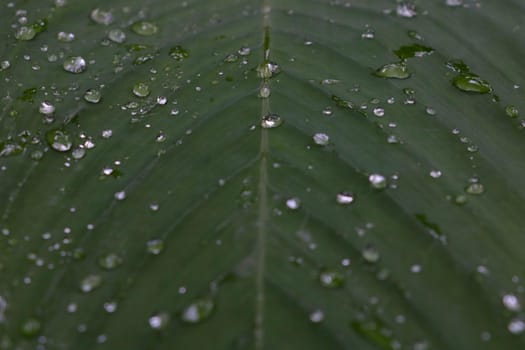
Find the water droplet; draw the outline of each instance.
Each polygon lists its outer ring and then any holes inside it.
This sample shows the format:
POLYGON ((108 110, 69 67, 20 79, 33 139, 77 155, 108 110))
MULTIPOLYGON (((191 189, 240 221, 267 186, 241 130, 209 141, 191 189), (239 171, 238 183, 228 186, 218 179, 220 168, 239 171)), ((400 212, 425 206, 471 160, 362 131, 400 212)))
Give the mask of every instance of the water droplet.
POLYGON ((339 204, 344 205, 348 205, 353 203, 355 199, 355 195, 351 192, 348 192, 344 191, 346 192, 341 192, 337 194, 336 198, 336 202, 339 204))
POLYGON ((363 249, 362 254, 362 255, 366 262, 371 263, 375 263, 380 260, 380 255, 378 250, 372 245, 368 245, 363 249))
POLYGON ((26 320, 25 320, 21 327, 20 331, 23 336, 28 337, 33 337, 39 334, 41 329, 41 324, 39 320, 35 318, 30 318, 26 320))
POLYGON ((98 24, 109 25, 115 20, 111 11, 105 10, 98 8, 94 8, 96 9, 93 9, 90 15, 91 20, 98 24))
POLYGON ((384 189, 386 186, 386 180, 385 176, 375 173, 377 174, 371 174, 368 179, 372 187, 378 189, 384 189))
POLYGON ((428 114, 430 116, 434 116, 438 113, 437 112, 433 107, 428 107, 428 105, 425 109, 426 114, 428 114))
POLYGON ((503 296, 502 301, 504 305, 508 310, 513 311, 520 311, 521 307, 519 300, 516 295, 511 294, 507 294, 503 296))
POLYGON ((383 117, 385 115, 385 111, 384 109, 380 107, 377 107, 373 109, 374 116, 375 115, 379 117, 383 117))
POLYGON ((113 313, 117 310, 118 306, 117 302, 115 301, 110 301, 112 302, 107 302, 103 304, 103 306, 104 310, 108 313, 113 313))
POLYGON ((100 275, 96 275, 92 274, 94 275, 89 275, 80 282, 80 287, 81 291, 85 293, 89 293, 96 289, 97 288, 102 284, 102 278, 100 275))
POLYGON ((84 96, 84 100, 90 103, 91 103, 95 104, 100 102, 102 96, 100 90, 94 89, 89 89, 85 92, 84 96))
POLYGON ((281 117, 276 114, 269 114, 265 116, 264 116, 261 121, 261 127, 267 129, 276 128, 282 125, 282 121, 281 117))
POLYGON ((410 74, 407 67, 404 63, 400 62, 398 63, 393 63, 387 64, 383 66, 376 70, 374 74, 379 77, 395 79, 406 79, 410 77, 410 74))
POLYGON ((52 115, 55 111, 55 107, 51 102, 47 101, 42 101, 39 107, 39 112, 45 115, 52 115))
POLYGON ((123 43, 125 42, 127 37, 124 31, 120 29, 116 28, 118 29, 111 29, 108 33, 108 38, 112 41, 116 43, 123 43))
POLYGON ((394 52, 401 60, 405 60, 409 58, 417 57, 420 58, 431 54, 435 51, 432 48, 418 44, 413 44, 411 45, 403 46, 394 51, 394 52))
POLYGON ((169 54, 171 57, 177 61, 181 61, 189 57, 189 52, 179 45, 176 46, 170 49, 169 54))
POLYGON ((237 52, 240 56, 247 56, 251 53, 251 49, 248 47, 242 46, 244 47, 239 48, 237 52))
POLYGON ((371 40, 375 38, 375 32, 374 30, 370 28, 366 28, 361 34, 361 38, 371 40))
POLYGON ((259 93, 259 97, 262 98, 267 98, 270 96, 271 92, 269 84, 265 83, 263 83, 260 88, 259 93))
POLYGON ((11 65, 10 61, 6 60, 4 60, 0 62, 0 71, 6 70, 7 69, 11 67, 11 65))
POLYGON ((228 63, 232 63, 237 61, 239 57, 235 54, 229 54, 224 58, 224 62, 228 63))
POLYGON ((149 85, 143 82, 139 82, 133 86, 133 94, 138 97, 147 97, 149 94, 150 96, 150 90, 149 85))
POLYGON ((396 11, 397 15, 401 17, 408 18, 412 18, 416 16, 417 12, 414 4, 406 3, 407 2, 402 2, 397 4, 396 11))
POLYGON ((509 105, 505 107, 505 111, 506 115, 512 118, 516 118, 519 116, 519 112, 518 108, 512 105, 509 105))
POLYGON ((310 321, 314 323, 319 323, 323 321, 324 319, 324 312, 321 310, 316 310, 312 312, 309 317, 310 321))
POLYGON ((447 6, 454 7, 461 6, 463 4, 463 0, 446 0, 445 3, 447 6))
POLYGON ((165 105, 167 102, 167 98, 164 96, 161 96, 157 97, 157 104, 160 105, 165 105))
POLYGON ((520 334, 524 332, 525 330, 525 323, 523 320, 516 318, 515 318, 511 320, 511 321, 508 325, 508 330, 513 334, 520 334))
POLYGON ((163 251, 164 247, 164 243, 162 240, 158 239, 155 239, 151 240, 146 243, 147 251, 149 253, 154 255, 158 255, 163 251))
POLYGON ((110 253, 99 258, 99 265, 103 268, 107 270, 111 270, 116 268, 122 264, 122 258, 118 255, 114 253, 110 253))
POLYGON ((32 26, 22 26, 17 29, 15 33, 15 37, 17 40, 26 41, 31 40, 36 36, 37 32, 32 26))
POLYGON ((442 172, 439 170, 434 170, 436 169, 432 170, 431 169, 430 173, 429 173, 432 178, 436 179, 442 176, 442 172))
POLYGON ((119 191, 114 194, 114 198, 120 201, 124 200, 126 197, 126 192, 124 191, 119 191))
POLYGON ((74 33, 60 31, 57 35, 57 39, 62 42, 72 42, 75 38, 75 37, 74 33))
POLYGON ((492 88, 488 82, 475 75, 471 73, 462 73, 455 77, 452 82, 455 87, 463 91, 468 92, 484 94, 492 92, 492 88))
POLYGON ((327 134, 323 133, 316 133, 315 135, 314 133, 313 139, 316 145, 325 146, 329 144, 330 140, 330 138, 327 134))
POLYGON ((286 200, 286 207, 292 210, 298 210, 301 205, 301 201, 300 199, 296 197, 293 197, 286 200))
POLYGON ((321 284, 323 287, 332 289, 335 288, 341 288, 344 284, 345 279, 343 274, 339 272, 335 271, 322 271, 319 276, 319 280, 321 284))
POLYGON ((149 318, 148 322, 151 328, 155 330, 161 330, 166 328, 169 322, 170 318, 168 313, 164 312, 158 312, 160 313, 156 313, 149 318))
POLYGON ((480 195, 484 193, 484 187, 481 183, 478 182, 472 183, 465 188, 466 193, 474 195, 480 195))
POLYGON ((87 64, 84 58, 80 56, 73 56, 66 58, 66 59, 63 63, 63 69, 68 72, 76 74, 84 72, 87 68, 87 64))
POLYGON ((273 62, 267 62, 260 64, 257 68, 257 74, 259 78, 268 79, 280 73, 280 68, 278 64, 273 62))
POLYGON ((325 116, 331 116, 333 115, 333 111, 331 107, 329 106, 327 107, 326 107, 322 110, 322 114, 325 116))
POLYGON ((203 298, 205 299, 200 299, 194 302, 184 309, 181 316, 182 321, 188 323, 194 324, 199 323, 209 318, 212 314, 214 310, 215 305, 212 299, 208 298, 203 298))
POLYGON ((59 129, 55 129, 47 132, 46 137, 47 143, 55 150, 61 152, 65 152, 69 151, 72 147, 73 143, 70 134, 63 130, 59 129))
POLYGON ((73 159, 78 160, 83 159, 86 154, 86 150, 83 148, 75 148, 71 153, 73 159))
POLYGON ((157 33, 159 29, 157 25, 155 23, 147 21, 140 21, 134 23, 131 28, 136 34, 144 36, 149 36, 153 35, 157 33))

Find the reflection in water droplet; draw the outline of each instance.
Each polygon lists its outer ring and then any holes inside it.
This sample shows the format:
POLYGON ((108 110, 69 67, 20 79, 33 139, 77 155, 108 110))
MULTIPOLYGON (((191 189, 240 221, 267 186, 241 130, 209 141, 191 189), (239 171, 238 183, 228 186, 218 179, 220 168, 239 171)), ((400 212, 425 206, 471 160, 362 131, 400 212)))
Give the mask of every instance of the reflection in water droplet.
POLYGON ((164 312, 160 312, 151 316, 148 320, 148 322, 151 328, 155 330, 161 330, 166 328, 169 322, 170 318, 168 313, 164 312))
POLYGON ((99 265, 103 268, 107 270, 111 270, 117 268, 122 262, 122 258, 118 255, 114 253, 110 253, 106 255, 99 258, 99 265))
POLYGON ((131 28, 136 34, 144 36, 149 36, 153 35, 157 33, 159 28, 158 27, 155 23, 147 21, 141 21, 134 23, 131 28))
POLYGON ((395 79, 406 79, 410 77, 410 74, 407 67, 404 63, 400 62, 398 63, 393 63, 387 64, 383 66, 376 70, 374 74, 379 77, 395 79))
POLYGON ((314 133, 313 139, 316 145, 325 146, 329 144, 330 140, 330 138, 327 134, 323 133, 316 133, 315 135, 314 133))
POLYGON ((336 202, 339 204, 344 205, 352 204, 354 202, 355 198, 354 194, 352 192, 348 192, 344 191, 346 192, 341 192, 337 194, 336 198, 336 202))
POLYGON ((91 292, 97 288, 102 284, 102 278, 100 275, 96 275, 92 274, 94 275, 89 275, 80 282, 80 288, 82 292, 87 293, 91 292))
POLYGON ((380 174, 371 174, 368 179, 372 187, 378 189, 384 189, 386 186, 386 177, 380 174))
POLYGON ((115 20, 111 11, 105 10, 98 8, 94 8, 96 9, 93 9, 90 15, 90 17, 95 23, 99 24, 108 25, 110 24, 115 20))
POLYGON ((63 130, 59 129, 54 129, 56 130, 51 130, 46 133, 46 140, 50 147, 55 150, 61 152, 65 152, 69 151, 72 147, 73 143, 70 134, 63 130))
POLYGON ((286 207, 292 210, 296 210, 300 208, 301 203, 300 199, 296 197, 293 197, 286 200, 286 207))
POLYGON ((339 272, 335 271, 322 271, 319 276, 319 280, 321 284, 323 287, 332 289, 333 288, 339 288, 343 286, 344 285, 344 281, 345 279, 343 274, 339 272))
POLYGON ((84 96, 84 100, 91 103, 95 104, 100 102, 102 96, 100 91, 96 89, 89 89, 85 92, 84 96))
POLYGON ((196 301, 191 304, 183 310, 181 317, 182 321, 188 323, 194 324, 199 323, 209 318, 213 312, 215 307, 213 300, 208 298, 204 298, 196 301))
POLYGON ((84 72, 87 68, 87 64, 84 58, 80 56, 73 56, 66 58, 66 59, 63 63, 63 69, 68 72, 76 74, 84 72))
POLYGON ((271 114, 264 116, 261 121, 261 127, 267 129, 276 128, 282 125, 282 121, 281 117, 276 114, 271 114))
POLYGON ((163 240, 158 239, 155 239, 151 240, 146 243, 147 251, 149 253, 154 255, 158 255, 162 252, 164 248, 164 244, 163 240))

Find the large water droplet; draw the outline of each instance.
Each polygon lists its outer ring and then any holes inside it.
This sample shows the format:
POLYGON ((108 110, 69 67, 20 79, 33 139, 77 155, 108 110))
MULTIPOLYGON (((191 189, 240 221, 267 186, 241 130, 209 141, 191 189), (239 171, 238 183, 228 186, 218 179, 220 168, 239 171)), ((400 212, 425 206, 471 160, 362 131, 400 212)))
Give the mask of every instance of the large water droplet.
POLYGON ((82 292, 86 293, 90 293, 101 285, 103 281, 101 276, 92 274, 93 275, 89 275, 83 279, 80 283, 80 288, 82 292))
POLYGON ((471 73, 462 73, 455 77, 452 82, 455 87, 463 91, 484 94, 492 92, 492 88, 488 82, 475 75, 471 73))
POLYGON ((61 152, 65 152, 69 151, 72 147, 73 143, 72 138, 69 133, 64 130, 58 129, 47 131, 46 136, 46 140, 49 145, 55 150, 61 152))
POLYGON ((397 4, 396 11, 397 15, 401 17, 408 18, 412 18, 416 16, 417 12, 414 4, 403 2, 397 4))
POLYGON ((102 96, 100 90, 96 89, 89 89, 85 92, 84 96, 84 100, 90 103, 91 103, 95 104, 100 102, 102 96))
POLYGON ((208 298, 203 298, 205 299, 200 299, 194 302, 184 309, 181 316, 182 321, 188 323, 194 324, 199 323, 209 318, 214 311, 215 305, 212 299, 208 298))
POLYGON ((114 19, 112 12, 108 10, 104 10, 99 8, 94 8, 96 9, 93 9, 90 15, 91 20, 98 24, 108 25, 112 23, 114 19))
POLYGON ((144 82, 139 82, 133 86, 133 94, 138 97, 147 97, 149 94, 150 96, 150 89, 148 84, 144 82))
POLYGON ((345 191, 337 194, 336 198, 336 202, 339 204, 344 205, 348 205, 353 203, 355 199, 355 195, 351 192, 347 192, 345 191))
POLYGON ((276 114, 268 114, 261 119, 261 127, 265 128, 266 129, 276 128, 282 125, 282 120, 280 116, 276 114))
POLYGON ((134 23, 131 28, 135 33, 144 36, 149 36, 153 35, 157 33, 159 29, 157 25, 155 23, 147 21, 140 21, 134 23))
POLYGON ((301 203, 300 199, 296 197, 293 197, 286 200, 286 207, 292 210, 296 210, 300 208, 301 203))
POLYGON ((386 180, 385 176, 375 173, 377 174, 371 174, 369 177, 369 181, 372 187, 378 189, 384 189, 386 186, 386 180))
POLYGON ((313 139, 316 145, 325 146, 329 144, 330 140, 330 138, 327 134, 323 133, 316 133, 315 135, 314 133, 313 139))
POLYGON ((171 57, 177 61, 181 61, 189 57, 189 52, 181 46, 179 45, 176 46, 170 49, 169 54, 171 57))
POLYGON ((524 332, 525 330, 525 322, 522 320, 518 318, 514 318, 516 319, 512 319, 510 323, 508 325, 508 330, 513 334, 520 334, 524 332))
POLYGON ((31 40, 36 36, 37 32, 33 27, 29 26, 22 26, 17 29, 15 33, 15 37, 17 40, 26 41, 31 40))
POLYGON ((107 270, 111 270, 117 268, 122 262, 122 258, 118 255, 114 253, 110 253, 99 258, 99 265, 103 268, 107 270))
POLYGON ((319 280, 321 284, 323 287, 332 289, 335 288, 339 288, 343 286, 344 284, 345 278, 343 274, 337 271, 333 271, 327 270, 326 271, 322 271, 319 276, 319 280))
POLYGON ((383 66, 376 70, 374 74, 379 77, 395 79, 406 79, 410 77, 410 74, 407 67, 404 63, 400 62, 398 63, 393 63, 387 64, 383 66))
POLYGON ((87 64, 84 58, 80 56, 73 56, 66 58, 66 59, 63 63, 63 69, 68 72, 76 74, 84 72, 87 68, 87 64))

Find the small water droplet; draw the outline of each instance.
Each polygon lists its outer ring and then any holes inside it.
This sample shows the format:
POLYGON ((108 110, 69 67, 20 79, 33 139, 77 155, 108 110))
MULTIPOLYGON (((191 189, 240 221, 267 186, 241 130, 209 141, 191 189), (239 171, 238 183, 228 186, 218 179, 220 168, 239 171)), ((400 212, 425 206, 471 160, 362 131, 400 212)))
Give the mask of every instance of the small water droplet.
POLYGON ((181 316, 182 321, 188 323, 194 324, 199 323, 209 318, 212 314, 214 310, 215 306, 213 299, 207 298, 197 300, 184 309, 181 316))
POLYGON ((75 38, 75 37, 74 33, 60 31, 57 35, 57 40, 61 41, 62 42, 72 42, 75 38))
POLYGON ((508 330, 513 334, 520 334, 524 332, 525 330, 525 322, 522 320, 518 318, 513 318, 508 325, 508 330))
POLYGON ((170 49, 169 54, 171 57, 177 61, 181 61, 189 57, 189 52, 181 46, 179 45, 176 46, 170 49))
POLYGON ((108 38, 112 41, 116 43, 123 43, 125 42, 127 37, 124 31, 120 29, 116 28, 118 29, 111 29, 108 33, 108 38))
POLYGON ((280 116, 276 114, 268 114, 261 119, 261 127, 267 129, 276 128, 282 125, 282 120, 280 116))
POLYGON ((158 239, 155 239, 151 240, 146 243, 147 251, 149 253, 154 255, 158 255, 162 252, 164 248, 164 244, 163 240, 158 239))
POLYGON ((378 250, 372 245, 368 245, 363 249, 362 254, 362 255, 366 262, 371 263, 375 263, 380 260, 380 255, 378 250))
POLYGON ((347 192, 345 191, 337 194, 336 198, 336 202, 339 204, 344 205, 348 205, 353 203, 355 199, 355 195, 351 192, 347 192))
POLYGON ((77 74, 84 72, 87 68, 87 64, 84 58, 80 56, 73 56, 66 58, 66 59, 63 63, 63 69, 68 72, 72 73, 77 74))
POLYGON ((414 4, 403 2, 401 2, 397 4, 396 11, 397 15, 401 17, 408 18, 412 18, 416 16, 417 14, 416 8, 414 4))
POLYGON ((321 146, 325 146, 329 144, 330 140, 330 138, 327 134, 323 133, 315 133, 313 137, 314 143, 321 146))
POLYGON ((385 115, 385 111, 384 109, 380 107, 377 107, 373 109, 373 113, 378 117, 383 117, 385 115))
POLYGON ((59 129, 55 129, 47 132, 46 137, 47 142, 51 148, 57 151, 61 152, 65 152, 69 151, 72 147, 73 143, 70 134, 63 130, 59 129))
POLYGON ((96 9, 93 9, 90 15, 91 20, 98 24, 108 25, 112 23, 114 21, 114 17, 111 11, 106 10, 98 8, 94 8, 96 9))
POLYGON ((508 310, 513 311, 520 311, 521 309, 521 305, 516 295, 511 294, 507 294, 503 296, 502 301, 504 305, 508 310))
POLYGON ((116 301, 112 301, 110 302, 105 302, 103 305, 104 310, 108 313, 113 313, 117 311, 118 305, 116 301))
POLYGON ((512 118, 516 118, 519 116, 519 112, 518 108, 512 105, 509 105, 505 107, 505 111, 506 115, 512 118))
POLYGON ((374 30, 370 28, 366 28, 361 34, 361 38, 371 40, 375 38, 375 32, 374 30))
POLYGON ((300 199, 296 197, 293 197, 286 200, 286 204, 287 208, 292 209, 290 210, 295 210, 299 209, 301 205, 301 201, 300 199))
POLYGON ((446 0, 445 3, 447 6, 454 7, 461 6, 463 4, 463 0, 446 0))
POLYGON ((433 169, 435 170, 431 170, 430 173, 429 173, 432 178, 436 179, 442 176, 442 172, 439 170, 433 169))
POLYGON ((102 95, 99 89, 89 89, 85 92, 84 96, 84 100, 90 103, 91 103, 95 104, 100 102, 102 95))
POLYGON ((120 201, 124 200, 126 197, 126 192, 124 191, 119 191, 114 194, 114 198, 120 201))
POLYGON ((147 84, 143 82, 139 82, 133 86, 133 94, 138 97, 145 97, 149 96, 151 92, 148 84, 147 84))
POLYGON ((99 261, 99 265, 103 268, 107 270, 111 270, 116 268, 122 264, 122 258, 118 255, 114 253, 110 253, 100 257, 99 261))
POLYGON ((101 276, 92 274, 93 275, 89 275, 83 279, 80 283, 80 288, 82 292, 86 293, 90 293, 101 285, 103 280, 101 276))
POLYGON ((34 318, 30 318, 26 320, 25 320, 21 327, 20 331, 23 336, 28 337, 34 337, 40 333, 41 327, 41 323, 38 319, 34 318))
POLYGON ((157 33, 159 29, 157 25, 155 23, 147 21, 140 21, 134 23, 131 28, 136 34, 144 36, 149 36, 153 35, 157 33))
POLYGON ((411 74, 409 72, 407 67, 404 63, 401 62, 397 63, 393 63, 387 64, 383 66, 376 70, 374 74, 379 77, 395 79, 405 79, 409 78, 411 74))
POLYGON ((83 159, 86 154, 86 150, 83 148, 75 148, 71 153, 73 159, 78 160, 83 159))
POLYGON ((474 195, 479 195, 483 194, 485 190, 483 185, 481 183, 477 182, 476 182, 468 185, 465 190, 466 193, 474 195))
POLYGON ((260 64, 257 68, 257 74, 259 78, 268 79, 280 73, 280 68, 278 64, 273 62, 267 62, 260 64))
POLYGON ((52 115, 55 111, 55 107, 51 102, 47 101, 42 101, 39 107, 39 112, 45 115, 52 115))
POLYGON ((319 280, 321 284, 323 287, 332 289, 335 288, 341 288, 344 284, 345 278, 343 274, 337 271, 322 271, 319 276, 319 280))
POLYGON ((31 26, 22 26, 17 29, 15 33, 15 37, 17 40, 26 41, 31 40, 36 36, 37 32, 37 30, 31 26))
POLYGON ((372 187, 378 189, 384 189, 386 186, 386 179, 383 175, 375 173, 376 174, 371 174, 368 179, 372 187))
POLYGON ((322 110, 322 114, 325 116, 331 116, 333 115, 333 111, 331 107, 329 106, 327 107, 326 107, 322 110))
POLYGON ((321 310, 316 310, 312 312, 309 317, 310 321, 314 323, 319 323, 323 321, 324 319, 324 312, 321 310))
POLYGON ((0 62, 0 71, 6 70, 7 69, 11 67, 11 65, 10 61, 6 60, 4 60, 0 62))
POLYGON ((156 313, 149 318, 148 322, 151 328, 155 330, 161 330, 166 328, 169 322, 170 318, 168 313, 164 312, 158 312, 160 313, 156 313))
POLYGON ((428 107, 428 105, 425 109, 426 114, 430 116, 434 116, 438 113, 437 112, 433 107, 428 107))
POLYGON ((250 54, 251 53, 251 49, 248 47, 244 46, 240 48, 239 48, 237 52, 240 56, 246 56, 250 54))
POLYGON ((267 98, 270 96, 271 92, 269 84, 267 84, 266 82, 262 84, 259 91, 259 97, 262 98, 267 98))

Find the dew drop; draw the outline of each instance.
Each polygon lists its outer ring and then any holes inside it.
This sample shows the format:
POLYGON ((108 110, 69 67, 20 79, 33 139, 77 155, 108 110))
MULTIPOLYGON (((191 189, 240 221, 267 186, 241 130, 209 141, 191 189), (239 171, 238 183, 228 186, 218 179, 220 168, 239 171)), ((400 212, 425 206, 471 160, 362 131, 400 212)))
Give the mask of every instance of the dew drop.
POLYGON ((166 328, 169 322, 170 318, 168 313, 164 312, 158 312, 160 313, 156 313, 149 318, 148 321, 150 327, 155 330, 161 330, 166 328))
POLYGON ((94 8, 96 9, 93 9, 90 15, 91 20, 98 24, 107 25, 111 24, 114 20, 114 19, 113 15, 111 11, 105 10, 98 8, 94 8))
POLYGON ((322 110, 322 114, 325 116, 331 116, 333 115, 333 111, 331 107, 329 106, 327 107, 326 107, 322 110))
POLYGON ((375 263, 380 260, 380 255, 378 249, 371 245, 367 245, 364 249, 363 248, 362 255, 366 262, 371 263, 375 263))
POLYGON ((76 160, 79 160, 83 158, 86 154, 86 150, 83 148, 75 148, 71 153, 72 158, 76 160))
POLYGON ((383 66, 376 70, 374 74, 379 77, 395 79, 406 79, 410 77, 410 74, 407 67, 404 63, 400 62, 398 63, 393 63, 387 64, 383 66))
POLYGON ((446 0, 445 2, 446 6, 454 7, 461 6, 463 4, 463 0, 446 0))
POLYGON ((51 102, 47 101, 42 101, 39 107, 39 111, 41 114, 48 115, 52 115, 55 111, 55 107, 51 102))
POLYGON ((454 86, 460 90, 473 93, 486 94, 492 92, 492 88, 488 82, 473 74, 469 73, 462 73, 455 77, 452 82, 454 86))
POLYGON ((68 72, 76 74, 84 72, 87 68, 87 64, 84 58, 80 56, 71 56, 66 59, 63 63, 63 69, 68 72))
POLYGON ((15 37, 17 40, 26 41, 31 40, 36 36, 37 32, 37 30, 31 26, 22 26, 17 29, 15 33, 15 37))
POLYGON ((109 253, 109 254, 102 256, 99 260, 99 264, 102 268, 107 270, 111 270, 116 268, 122 264, 122 258, 118 255, 114 253, 109 253))
POLYGON ((69 133, 63 130, 59 129, 55 129, 47 132, 46 135, 46 140, 50 147, 55 150, 61 152, 65 152, 69 151, 72 147, 72 139, 69 133))
POLYGON ((373 109, 373 113, 378 117, 383 117, 385 115, 385 111, 384 109, 380 107, 377 107, 373 109))
POLYGON ((327 134, 323 133, 315 133, 313 137, 314 143, 321 146, 325 146, 329 144, 330 140, 330 138, 327 134))
POLYGON ((103 306, 104 310, 108 313, 113 313, 117 310, 118 306, 117 302, 113 301, 109 302, 107 302, 103 304, 103 306))
POLYGON ((513 334, 520 334, 524 332, 525 330, 525 322, 522 320, 517 318, 513 318, 508 325, 508 330, 513 334))
POLYGON ((290 210, 295 210, 299 209, 301 205, 301 201, 300 199, 296 197, 293 197, 286 200, 286 204, 287 208, 292 209, 290 210))
POLYGON ((232 63, 238 61, 239 57, 235 54, 228 54, 224 59, 223 61, 227 63, 232 63))
POLYGON ((182 321, 186 323, 196 324, 201 322, 209 318, 212 314, 214 310, 215 306, 213 299, 207 298, 197 300, 184 309, 181 315, 182 321))
POLYGON ((93 275, 89 275, 83 279, 80 283, 80 288, 82 292, 86 293, 90 293, 101 285, 103 280, 101 276, 92 274, 93 275))
POLYGON ((429 173, 432 178, 436 179, 442 176, 442 172, 439 170, 433 169, 435 170, 431 170, 430 173, 429 173))
POLYGON ((114 194, 114 198, 120 201, 124 200, 126 197, 126 192, 124 191, 119 191, 114 194))
POLYGON ((158 255, 162 252, 164 248, 164 244, 163 240, 158 239, 154 239, 149 241, 146 243, 147 252, 153 255, 158 255))
POLYGON ((371 40, 375 38, 375 34, 374 30, 370 28, 366 28, 361 34, 361 38, 371 40))
POLYGON ((84 100, 90 103, 96 104, 100 102, 102 96, 100 90, 96 89, 89 89, 85 92, 84 96, 84 100))
POLYGON ((262 98, 267 98, 270 96, 271 92, 269 84, 265 83, 263 83, 260 88, 259 93, 259 97, 262 98))
POLYGON ((249 47, 244 46, 240 48, 239 48, 237 52, 240 56, 247 56, 251 53, 251 49, 249 47))
POLYGON ((123 30, 116 28, 118 29, 111 29, 108 33, 108 38, 112 41, 116 43, 123 43, 125 42, 127 37, 126 36, 125 32, 123 30))
POLYGON ((372 187, 376 189, 384 189, 386 186, 386 179, 383 175, 375 173, 376 174, 371 174, 368 179, 372 187))
POLYGON ((508 310, 513 311, 520 311, 521 307, 519 300, 516 295, 511 294, 507 294, 502 297, 502 301, 504 305, 508 310))
POLYGON ((267 62, 260 64, 257 68, 257 74, 259 78, 268 79, 280 73, 280 68, 278 64, 273 62, 267 62))
POLYGON ((344 284, 345 279, 343 274, 339 272, 335 271, 322 271, 319 276, 319 280, 321 284, 323 287, 332 289, 337 288, 341 288, 344 284))
POLYGON ((417 12, 414 4, 406 3, 407 2, 402 2, 397 4, 396 11, 397 15, 401 17, 408 18, 412 18, 416 16, 417 12))
POLYGON ((139 82, 133 86, 133 90, 132 90, 134 95, 141 98, 146 97, 149 95, 150 95, 150 90, 149 85, 143 82, 139 82))
POLYGON ((4 60, 0 62, 0 71, 6 70, 7 69, 11 67, 11 65, 10 61, 6 60, 4 60))
POLYGON ((267 129, 276 128, 282 125, 282 120, 280 116, 276 114, 268 114, 261 119, 261 127, 267 129))
POLYGON ((355 199, 355 195, 351 192, 348 192, 344 191, 346 192, 341 192, 337 194, 336 198, 336 202, 341 205, 348 205, 353 203, 355 199))
POLYGON ((309 316, 310 321, 313 323, 319 323, 323 321, 324 319, 324 312, 321 310, 314 310, 309 316))
POLYGON ((437 112, 434 108, 430 107, 427 106, 425 109, 426 114, 430 116, 434 116, 438 113, 437 112))
POLYGON ((519 116, 519 112, 518 108, 512 105, 509 105, 505 107, 505 111, 506 115, 512 118, 516 118, 519 116))
POLYGON ((151 36, 157 33, 159 29, 157 25, 155 23, 147 21, 140 21, 135 23, 134 23, 131 28, 136 34, 144 36, 151 36))
POLYGON ((469 194, 475 195, 479 195, 483 194, 485 190, 483 185, 481 183, 477 182, 473 183, 472 183, 465 188, 465 192, 469 194))
POLYGON ((176 46, 170 49, 169 54, 171 57, 177 61, 181 61, 189 57, 189 52, 181 46, 179 45, 176 46))

